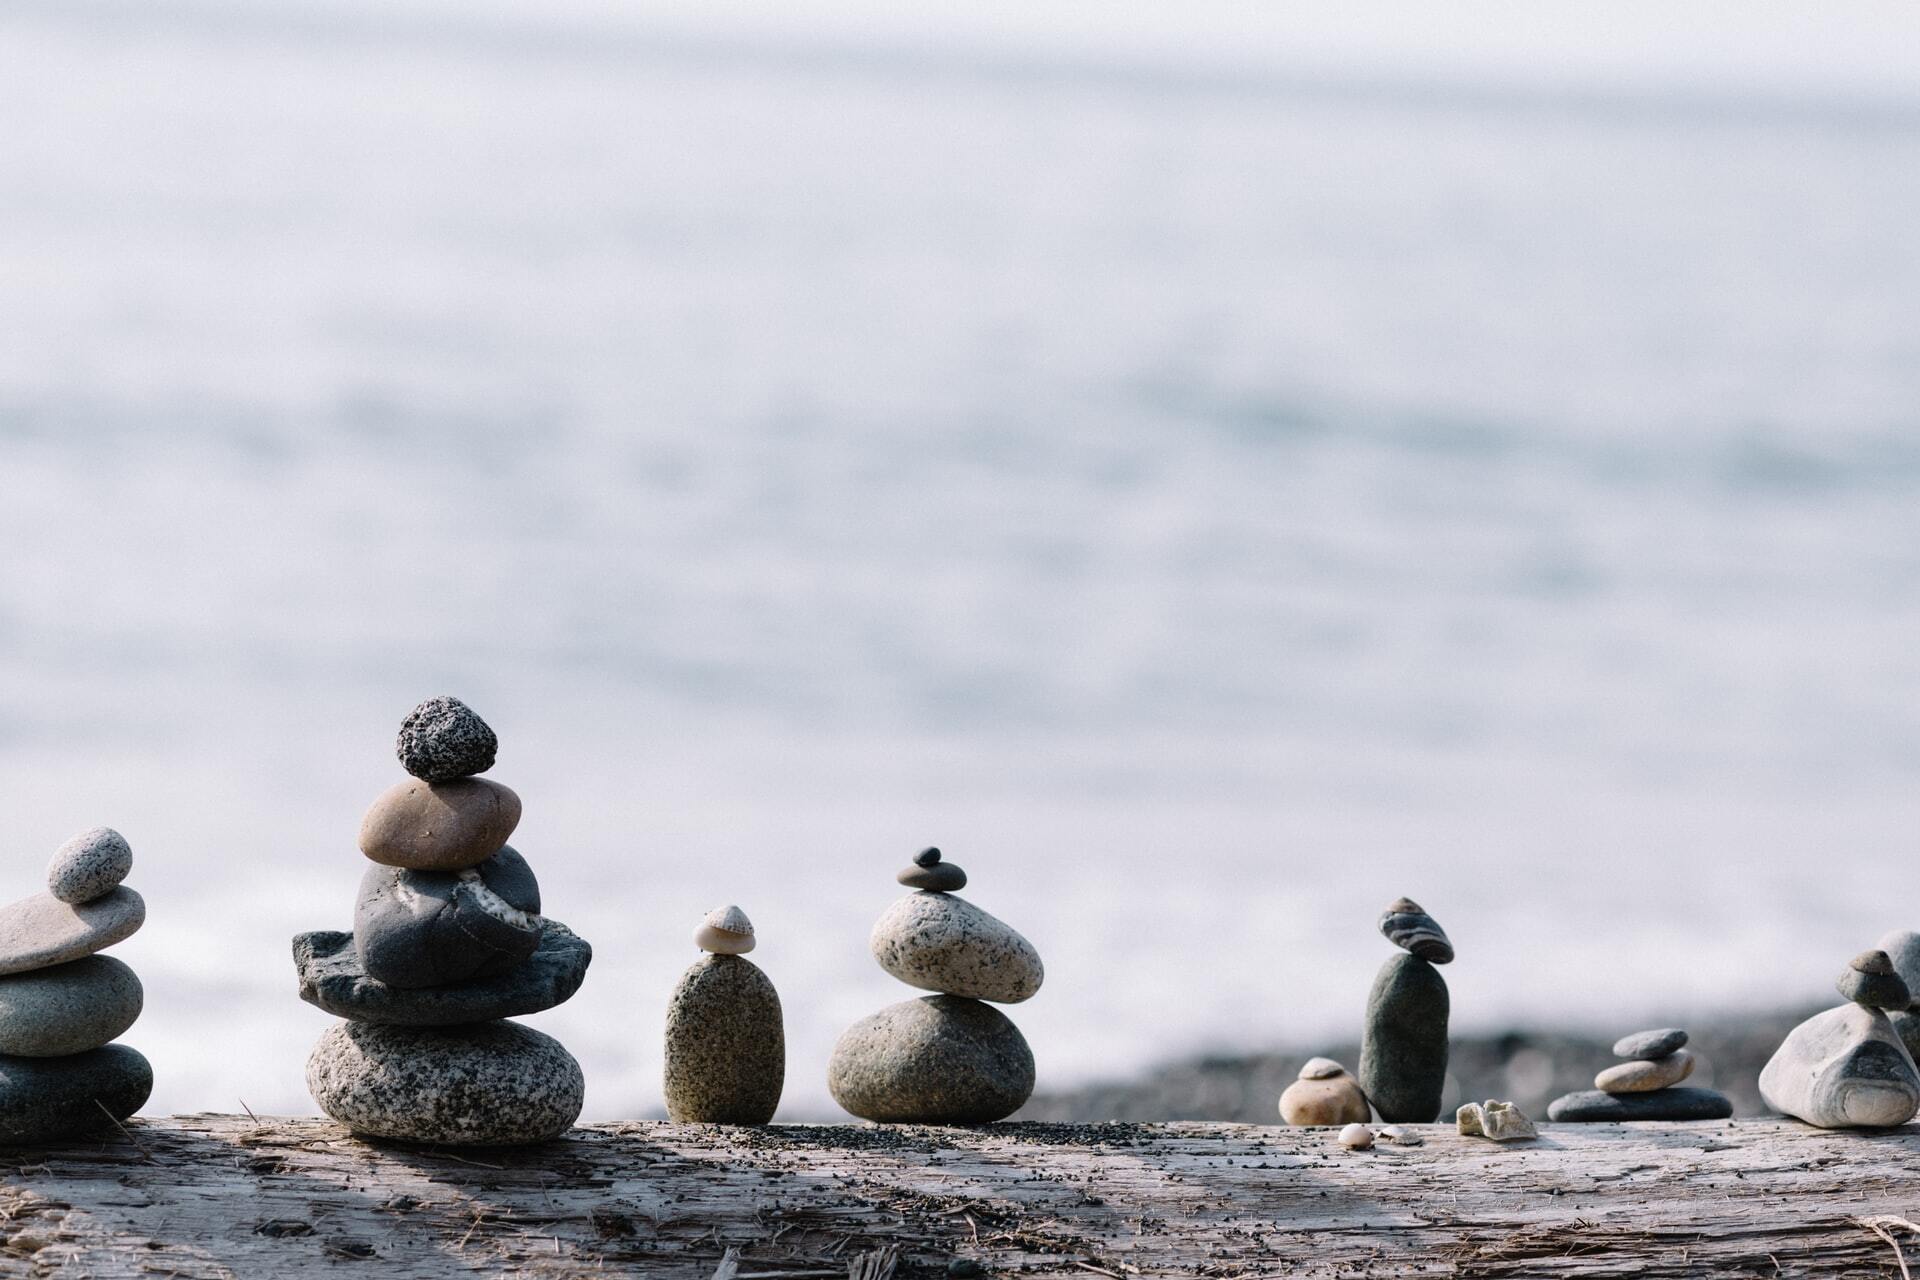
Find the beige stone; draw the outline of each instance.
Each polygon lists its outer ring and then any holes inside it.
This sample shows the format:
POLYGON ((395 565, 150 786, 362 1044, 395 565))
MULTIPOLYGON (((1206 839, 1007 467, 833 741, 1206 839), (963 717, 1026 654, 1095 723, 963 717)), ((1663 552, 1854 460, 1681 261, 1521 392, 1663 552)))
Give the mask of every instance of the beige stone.
POLYGON ((1336 1076, 1298 1079, 1284 1091, 1279 1100, 1280 1114, 1285 1124, 1299 1126, 1326 1126, 1368 1121, 1372 1115, 1368 1100, 1356 1081, 1343 1070, 1336 1076))
POLYGON ((1680 1049, 1662 1058, 1651 1060, 1637 1060, 1619 1063, 1598 1073, 1593 1081, 1597 1089, 1614 1094, 1647 1092, 1672 1086, 1686 1079, 1694 1069, 1695 1057, 1689 1050, 1680 1049))
POLYGON ((522 814, 518 794, 500 784, 474 776, 433 783, 411 777, 380 794, 363 818, 359 838, 362 853, 376 863, 415 870, 455 871, 475 866, 493 856, 510 838, 522 814))
POLYGON ((1374 1144, 1374 1133, 1367 1125, 1360 1123, 1353 1123, 1345 1126, 1340 1132, 1338 1139, 1341 1145, 1349 1149, 1361 1150, 1370 1149, 1374 1144))

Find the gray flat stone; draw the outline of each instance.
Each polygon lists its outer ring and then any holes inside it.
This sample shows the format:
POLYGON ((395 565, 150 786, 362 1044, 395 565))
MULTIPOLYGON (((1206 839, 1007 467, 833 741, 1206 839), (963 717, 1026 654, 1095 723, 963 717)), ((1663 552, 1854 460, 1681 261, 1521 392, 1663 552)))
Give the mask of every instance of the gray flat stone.
POLYGON ((580 1113, 585 1085, 578 1063, 556 1040, 513 1022, 497 1021, 452 1028, 381 1026, 350 1022, 336 1024, 324 1034, 307 1061, 306 1078, 312 1096, 324 1112, 359 1135, 446 1145, 517 1145, 545 1141, 566 1133, 580 1113))
POLYGON ((782 1092, 785 1068, 785 1044, 781 1003, 773 984, 759 968, 740 955, 711 954, 686 970, 670 996, 665 1033, 664 1092, 669 1118, 677 1122, 765 1124, 773 1118, 782 1092))
POLYGON ((0 975, 20 973, 81 959, 127 938, 139 929, 145 918, 144 902, 138 893, 122 884, 93 901, 76 904, 65 903, 48 894, 38 894, 0 907, 0 975))
POLYGON ((839 1105, 855 1116, 879 1122, 951 1124, 991 1123, 1013 1113, 1030 1098, 1036 1079, 1032 1052, 1015 1025, 990 1005, 975 1000, 941 995, 908 1000, 888 1007, 850 1027, 835 1046, 829 1066, 829 1088, 839 1105))
POLYGON ((114 957, 97 955, 56 966, 0 978, 0 1054, 28 1057, 56 1057, 78 1054, 110 1043, 134 1024, 143 1006, 143 987, 132 969, 114 957))
POLYGON ((150 1064, 139 1052, 127 1046, 115 1044, 60 1058, 0 1056, 0 1144, 19 1145, 50 1143, 114 1128, 114 1123, 135 1113, 149 1097, 153 1080, 150 1064))
POLYGON ((1439 1117, 1449 1051, 1448 1032, 1450 996, 1444 979, 1432 964, 1415 954, 1404 952, 1391 956, 1383 966, 1369 994, 1358 1077, 1361 1089, 1384 1121, 1399 1123, 1431 1123, 1439 1117))
POLYGON ((408 989, 391 987, 367 976, 361 967, 351 933, 324 931, 304 933, 294 938, 293 951, 302 999, 338 1017, 371 1024, 424 1027, 457 1025, 535 1013, 562 1004, 579 989, 592 957, 591 945, 563 925, 549 918, 533 956, 505 974, 434 988, 408 989))
POLYGON ((532 871, 520 854, 508 845, 475 867, 454 871, 418 871, 375 864, 363 876, 355 905, 353 938, 366 975, 391 986, 407 988, 433 987, 510 972, 535 952, 543 929, 540 893, 532 871))
POLYGON ((407 715, 397 736, 396 753, 403 768, 416 777, 437 782, 483 773, 494 765, 498 742, 489 725, 461 700, 446 695, 425 700, 407 715))
POLYGON ((1045 973, 1036 949, 1016 931, 967 900, 938 892, 915 892, 896 901, 878 918, 870 938, 871 953, 884 970, 907 985, 944 994, 1014 1004, 1032 997, 1041 987, 1045 973))
POLYGON ((1612 1053, 1623 1059, 1651 1061, 1670 1055, 1688 1043, 1688 1032, 1678 1028, 1664 1028, 1636 1032, 1623 1037, 1614 1044, 1612 1053))
POLYGON ((1708 1089, 1682 1086, 1641 1093, 1611 1094, 1598 1090, 1582 1090, 1565 1095, 1549 1105, 1547 1116, 1550 1121, 1570 1123, 1583 1122, 1677 1121, 1726 1119, 1732 1115, 1732 1103, 1723 1095, 1708 1089))
POLYGON ((896 874, 896 881, 907 888, 944 892, 956 892, 966 887, 968 879, 963 869, 955 863, 941 862, 930 866, 911 865, 896 874))
POLYGON ((49 891, 53 897, 70 904, 86 902, 108 894, 127 877, 132 867, 133 855, 129 844, 121 834, 108 827, 96 827, 70 838, 53 855, 47 873, 49 891))

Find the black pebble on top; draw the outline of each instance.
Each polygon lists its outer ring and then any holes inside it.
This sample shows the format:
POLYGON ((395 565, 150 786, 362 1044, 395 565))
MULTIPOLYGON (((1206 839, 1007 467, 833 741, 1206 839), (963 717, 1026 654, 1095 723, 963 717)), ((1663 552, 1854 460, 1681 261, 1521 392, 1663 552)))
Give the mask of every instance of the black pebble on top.
POLYGON ((447 781, 484 772, 494 765, 498 742, 493 731, 472 709, 455 697, 441 696, 423 701, 403 720, 396 745, 398 760, 409 774, 431 782, 447 781))
POLYGON ((914 856, 913 861, 917 866, 925 868, 934 866, 940 863, 942 858, 941 851, 936 847, 928 847, 914 856))

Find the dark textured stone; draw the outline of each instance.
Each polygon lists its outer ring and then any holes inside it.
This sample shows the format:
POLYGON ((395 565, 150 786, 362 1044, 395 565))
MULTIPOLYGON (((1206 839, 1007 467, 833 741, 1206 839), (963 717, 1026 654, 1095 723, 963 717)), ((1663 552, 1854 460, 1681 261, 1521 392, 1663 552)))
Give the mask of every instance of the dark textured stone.
POLYGON ((365 856, 378 864, 421 870, 455 871, 483 863, 506 844, 521 817, 521 801, 509 787, 483 779, 470 777, 435 783, 412 778, 397 784, 378 796, 362 819, 358 845, 365 856))
POLYGON ((913 861, 915 865, 924 868, 933 866, 941 862, 942 854, 939 848, 930 846, 924 849, 914 856, 913 861))
POLYGON ((829 1088, 839 1105, 855 1116, 881 1122, 956 1124, 987 1123, 1006 1117, 1026 1102, 1035 1084, 1035 1068, 1031 1050, 1016 1026, 995 1008, 976 1000, 942 995, 909 1000, 887 1007, 850 1027, 835 1046, 829 1068, 829 1088))
POLYGON ((1689 1038, 1687 1031, 1677 1028, 1663 1028, 1632 1033, 1617 1040, 1612 1049, 1614 1055, 1623 1059, 1653 1061, 1670 1055, 1686 1045, 1689 1038))
POLYGON ((1358 1076, 1361 1088, 1383 1121, 1398 1123, 1431 1123, 1439 1117, 1448 1057, 1449 993, 1444 979, 1429 962, 1408 952, 1392 956, 1381 970, 1370 992, 1358 1076))
POLYGON ((421 989, 506 973, 533 954, 541 937, 540 896, 535 876, 521 855, 509 846, 475 867, 456 871, 416 871, 379 865, 369 867, 361 883, 354 913, 354 940, 366 976, 393 987, 421 989))
POLYGON ((0 978, 0 1054, 31 1057, 59 1057, 76 1054, 108 1044, 132 1026, 143 1006, 143 987, 131 968, 113 957, 97 955, 56 966, 0 978))
POLYGON ((781 1003, 773 984, 759 968, 740 955, 709 954, 686 971, 670 996, 665 1033, 664 1092, 669 1118, 677 1122, 764 1124, 773 1119, 784 1084, 785 1048, 781 1003))
POLYGON ((548 920, 534 955, 505 974, 432 988, 406 989, 388 986, 364 974, 351 933, 323 931, 298 934, 292 943, 302 999, 336 1016, 366 1023, 405 1026, 446 1026, 535 1013, 564 1003, 580 988, 593 954, 589 944, 559 922, 548 920))
POLYGON ((125 880, 132 868, 133 854, 129 844, 120 833, 108 827, 95 827, 70 838, 53 855, 47 873, 49 892, 58 900, 71 904, 87 902, 104 896, 125 880))
POLYGON ((1871 950, 1855 957, 1836 982, 1836 988, 1845 999, 1869 1008, 1899 1011, 1909 1008, 1911 998, 1907 985, 1897 973, 1887 953, 1882 950, 1871 950))
POLYGON ((585 1086, 577 1061, 554 1039, 513 1022, 496 1021, 450 1028, 380 1026, 353 1022, 337 1023, 323 1035, 305 1069, 309 1091, 323 1111, 359 1135, 453 1145, 515 1145, 545 1141, 565 1133, 580 1114, 585 1086))
POLYGON ((133 1114, 147 1101, 153 1082, 151 1066, 137 1050, 115 1043, 78 1054, 54 1058, 0 1056, 0 1144, 19 1145, 52 1142, 114 1128, 116 1122, 133 1114))
POLYGON ((1911 1056, 1916 1056, 1916 1061, 1920 1061, 1920 1013, 1910 1010, 1889 1012, 1888 1016, 1893 1027, 1911 1056))
POLYGON ((929 866, 911 865, 896 875, 898 883, 913 889, 943 892, 953 892, 964 888, 967 883, 966 872, 956 864, 942 862, 929 866))
POLYGON ((1454 948, 1438 923, 1415 902, 1403 896, 1388 907, 1379 920, 1380 930, 1390 941, 1417 956, 1434 964, 1447 964, 1455 958, 1454 948))
POLYGON ((1876 944, 1876 948, 1887 954, 1895 972, 1899 974, 1911 993, 1920 993, 1920 933, 1909 930, 1894 930, 1882 937, 1876 944))
POLYGON ((399 762, 408 773, 429 781, 444 781, 486 772, 495 762, 498 741, 493 731, 471 708, 457 698, 442 696, 423 701, 407 715, 400 729, 396 746, 399 762))
POLYGON ((1556 1099, 1549 1105, 1547 1116, 1550 1121, 1567 1123, 1588 1122, 1724 1120, 1732 1115, 1732 1103, 1723 1095, 1708 1089, 1693 1087, 1673 1087, 1643 1093, 1611 1094, 1598 1090, 1577 1091, 1556 1099))

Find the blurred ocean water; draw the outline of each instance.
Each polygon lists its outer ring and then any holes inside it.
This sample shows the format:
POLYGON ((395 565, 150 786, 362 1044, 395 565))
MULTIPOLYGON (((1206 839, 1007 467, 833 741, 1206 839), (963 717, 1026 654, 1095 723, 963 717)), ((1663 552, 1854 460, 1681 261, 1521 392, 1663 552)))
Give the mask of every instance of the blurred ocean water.
POLYGON ((393 777, 392 730, 420 696, 456 692, 494 723, 549 910, 596 943, 596 966, 575 1002, 533 1019, 583 1059, 592 1119, 655 1112, 664 1003, 702 911, 735 900, 753 916, 790 1022, 788 1118, 826 1114, 825 1057, 840 1028, 906 992, 872 964, 865 936, 910 852, 936 842, 973 877, 968 895, 1036 941, 1049 984, 1015 1012, 1051 1085, 1119 1074, 1188 1050, 1349 1040, 1384 949, 1373 916, 1403 892, 1427 905, 1453 936, 1456 1022, 1610 1027, 1809 1000, 1885 928, 1920 925, 1912 879, 1920 787, 1920 109, 1732 99, 1592 98, 842 56, 614 38, 518 39, 483 25, 380 31, 209 9, 150 14, 27 8, 0 26, 0 801, 7 811, 4 896, 31 892, 54 845, 95 822, 129 835, 151 922, 119 951, 148 982, 148 1012, 127 1038, 156 1062, 155 1110, 310 1111, 300 1067, 327 1019, 296 1000, 287 937, 349 921, 362 808, 393 777))

